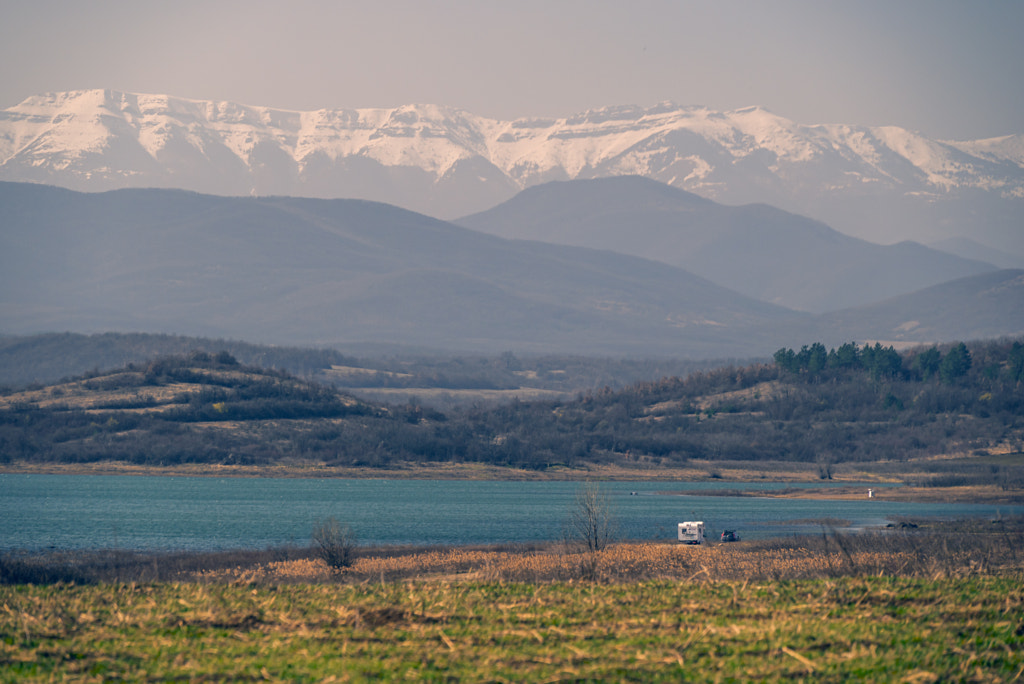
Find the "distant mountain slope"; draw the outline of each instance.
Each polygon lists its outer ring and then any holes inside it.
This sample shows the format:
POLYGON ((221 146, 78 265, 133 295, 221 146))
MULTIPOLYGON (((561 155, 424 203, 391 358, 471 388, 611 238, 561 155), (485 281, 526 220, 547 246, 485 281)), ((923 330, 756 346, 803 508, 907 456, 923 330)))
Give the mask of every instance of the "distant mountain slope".
POLYGON ((1024 335, 1024 269, 997 271, 955 280, 881 302, 824 315, 815 323, 818 334, 829 340, 873 339, 894 342, 916 342, 954 340, 973 340, 1024 335))
POLYGON ((1017 268, 1024 268, 1024 253, 1016 253, 1004 250, 999 250, 988 247, 968 238, 957 237, 933 242, 928 244, 929 247, 951 254, 992 264, 1000 268, 1008 269, 1017 268))
POLYGON ((1024 135, 966 142, 936 141, 902 128, 798 124, 756 107, 723 112, 669 103, 648 107, 608 107, 561 118, 498 121, 446 106, 408 105, 395 108, 298 111, 105 90, 84 90, 35 96, 0 113, 0 180, 42 182, 90 192, 126 187, 171 187, 225 195, 280 195, 379 200, 446 219, 486 209, 527 187, 550 181, 638 174, 729 204, 766 203, 825 221, 847 234, 883 243, 967 236, 994 247, 1024 253, 1024 239, 1019 230, 1024 214, 1024 135))
POLYGON ((363 201, 280 198, 224 198, 169 190, 126 190, 90 195, 40 185, 0 183, 0 333, 138 331, 201 335, 277 344, 318 345, 379 341, 460 350, 497 350, 673 356, 695 358, 752 355, 787 342, 786 325, 807 318, 794 312, 750 299, 671 266, 611 253, 496 238, 387 205, 363 201), (755 340, 743 331, 767 326, 782 336, 755 340))
POLYGON ((552 183, 532 187, 493 209, 455 221, 459 225, 507 238, 519 238, 610 250, 665 262, 685 269, 743 294, 792 308, 820 312, 866 304, 956 278, 994 270, 989 264, 967 260, 913 243, 882 246, 846 236, 821 223, 764 205, 725 206, 645 178, 635 176, 552 183))

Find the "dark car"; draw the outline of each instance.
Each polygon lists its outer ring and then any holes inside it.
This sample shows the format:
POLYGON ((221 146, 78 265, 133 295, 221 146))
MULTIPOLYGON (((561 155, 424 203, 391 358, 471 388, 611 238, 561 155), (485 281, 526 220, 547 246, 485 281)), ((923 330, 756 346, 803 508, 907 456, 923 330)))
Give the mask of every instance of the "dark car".
POLYGON ((721 542, 732 542, 739 541, 740 538, 737 532, 733 530, 724 530, 721 535, 721 542))

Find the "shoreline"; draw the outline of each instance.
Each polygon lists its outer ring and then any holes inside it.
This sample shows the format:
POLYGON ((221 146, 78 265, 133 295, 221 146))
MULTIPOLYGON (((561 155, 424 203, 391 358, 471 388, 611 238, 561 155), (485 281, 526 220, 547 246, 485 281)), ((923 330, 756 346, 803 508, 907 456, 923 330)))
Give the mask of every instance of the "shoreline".
MULTIPOLYGON (((994 485, 972 485, 952 487, 918 487, 906 485, 873 488, 873 496, 868 498, 866 486, 840 486, 827 487, 791 488, 784 487, 773 490, 762 491, 740 490, 723 490, 700 493, 704 496, 757 497, 779 499, 830 500, 834 501, 871 500, 920 503, 942 503, 1004 505, 1024 505, 1024 492, 1005 491, 994 485)), ((666 495, 685 495, 690 493, 660 492, 666 495)))
MULTIPOLYGON (((88 463, 41 463, 18 461, 0 465, 0 474, 120 475, 137 476, 272 478, 404 479, 533 481, 584 481, 747 482, 815 482, 819 479, 797 469, 774 472, 769 476, 761 471, 722 468, 704 464, 682 468, 633 468, 617 466, 590 464, 575 468, 556 466, 540 471, 471 463, 404 463, 389 467, 350 466, 336 467, 317 464, 241 465, 206 464, 188 464, 169 466, 140 465, 117 461, 100 461, 88 463), (716 475, 709 475, 709 470, 714 470, 716 475)), ((857 477, 842 478, 852 482, 893 482, 857 473, 857 477)))
MULTIPOLYGON (((871 485, 895 485, 874 487, 874 500, 928 503, 964 503, 1024 505, 1024 490, 1003 490, 995 485, 973 485, 949 487, 925 487, 904 485, 894 478, 885 479, 865 473, 843 474, 826 483, 816 476, 794 470, 773 472, 720 468, 707 464, 683 468, 656 469, 626 468, 619 466, 590 465, 578 468, 558 467, 539 472, 477 464, 404 464, 390 468, 356 467, 332 467, 315 464, 291 464, 264 466, 201 464, 157 466, 105 461, 81 464, 18 462, 0 464, 0 474, 22 474, 172 477, 354 479, 412 480, 581 481, 708 482, 735 483, 772 482, 782 484, 819 484, 811 487, 782 487, 768 491, 720 490, 700 493, 709 496, 751 496, 819 500, 868 500, 867 487, 871 485)), ((660 493, 667 496, 689 494, 666 490, 660 493)))

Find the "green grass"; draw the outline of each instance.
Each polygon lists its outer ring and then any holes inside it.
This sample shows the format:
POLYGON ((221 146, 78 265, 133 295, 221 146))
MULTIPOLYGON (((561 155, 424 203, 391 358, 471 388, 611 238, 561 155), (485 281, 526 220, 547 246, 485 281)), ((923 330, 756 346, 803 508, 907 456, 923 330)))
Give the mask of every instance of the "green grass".
POLYGON ((314 584, 252 586, 188 583, 15 586, 0 587, 0 680, 5 681, 222 681, 226 680, 351 681, 727 681, 810 679, 816 681, 1011 681, 1024 675, 1024 577, 1013 575, 938 579, 863 577, 747 583, 738 581, 597 583, 420 582, 358 585, 314 584))

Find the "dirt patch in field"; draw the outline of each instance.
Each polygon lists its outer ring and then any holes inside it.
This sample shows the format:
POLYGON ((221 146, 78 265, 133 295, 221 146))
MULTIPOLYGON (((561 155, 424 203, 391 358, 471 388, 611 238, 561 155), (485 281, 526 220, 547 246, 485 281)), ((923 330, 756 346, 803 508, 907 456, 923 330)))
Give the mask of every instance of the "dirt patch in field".
POLYGON ((736 401, 759 400, 775 397, 789 390, 787 385, 777 381, 761 382, 745 389, 710 395, 696 397, 685 402, 677 401, 668 401, 655 404, 646 409, 649 415, 658 415, 673 412, 689 406, 693 407, 700 411, 705 411, 713 407, 719 407, 736 401))

